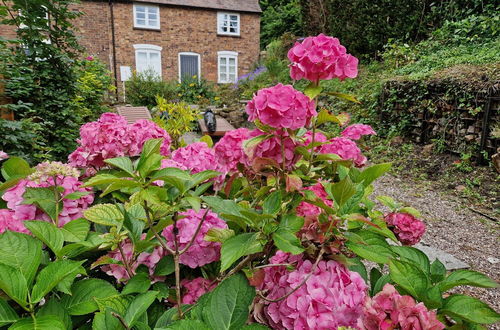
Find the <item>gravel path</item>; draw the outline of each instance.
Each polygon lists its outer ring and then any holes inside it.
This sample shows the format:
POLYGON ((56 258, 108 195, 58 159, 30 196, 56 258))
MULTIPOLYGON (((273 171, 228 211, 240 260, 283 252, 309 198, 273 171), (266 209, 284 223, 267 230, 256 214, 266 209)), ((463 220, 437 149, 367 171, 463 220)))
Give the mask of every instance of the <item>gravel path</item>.
MULTIPOLYGON (((427 230, 422 241, 426 244, 438 248, 451 254, 470 265, 472 269, 485 273, 498 282, 500 282, 500 252, 499 235, 500 224, 479 215, 471 211, 463 204, 440 191, 432 190, 431 186, 423 184, 418 184, 407 179, 386 175, 375 183, 375 194, 391 196, 396 200, 421 211, 423 220, 427 223, 427 230)), ((497 311, 500 311, 500 288, 494 289, 486 289, 467 287, 462 287, 457 290, 485 301, 497 311)), ((496 324, 489 327, 491 329, 500 329, 500 324, 496 324)))

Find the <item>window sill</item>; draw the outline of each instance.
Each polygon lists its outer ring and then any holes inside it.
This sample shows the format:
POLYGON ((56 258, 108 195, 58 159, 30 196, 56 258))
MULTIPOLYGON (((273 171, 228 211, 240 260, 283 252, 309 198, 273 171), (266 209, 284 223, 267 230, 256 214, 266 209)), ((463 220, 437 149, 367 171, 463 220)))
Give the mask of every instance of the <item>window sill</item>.
POLYGON ((160 28, 146 27, 142 27, 134 26, 133 29, 136 30, 143 30, 150 31, 161 32, 161 29, 160 28))
POLYGON ((218 36, 222 37, 226 37, 241 38, 241 35, 239 34, 230 34, 222 33, 218 32, 217 35, 218 36))

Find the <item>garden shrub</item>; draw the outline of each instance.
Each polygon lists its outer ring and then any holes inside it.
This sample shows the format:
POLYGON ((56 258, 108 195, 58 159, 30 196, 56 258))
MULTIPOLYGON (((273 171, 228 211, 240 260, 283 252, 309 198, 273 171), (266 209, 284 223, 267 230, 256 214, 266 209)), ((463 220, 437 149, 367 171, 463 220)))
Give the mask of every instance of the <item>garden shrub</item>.
POLYGON ((184 77, 181 83, 177 85, 177 95, 179 99, 190 104, 202 104, 206 103, 210 104, 214 102, 215 93, 213 85, 204 79, 196 76, 191 77, 184 77))
MULTIPOLYGON (((470 270, 448 272, 439 259, 431 262, 423 252, 411 246, 420 240, 425 230, 418 211, 404 206, 387 196, 375 197, 389 210, 386 214, 379 210, 372 196, 373 182, 390 169, 389 163, 368 166, 358 143, 376 132, 368 125, 350 124, 348 116, 317 108, 317 98, 323 91, 320 78, 355 78, 357 70, 356 63, 336 39, 321 35, 293 46, 291 72, 311 79, 304 93, 281 84, 258 91, 245 109, 258 128, 251 130, 243 128, 228 133, 212 148, 200 141, 171 151, 170 136, 152 122, 141 121, 131 124, 117 114, 103 114, 99 120, 82 126, 77 153, 83 177, 74 166, 52 162, 32 167, 16 156, 3 161, 1 172, 5 180, 0 186, 7 207, 0 211, 0 288, 5 295, 0 300, 3 325, 28 328, 41 325, 51 329, 90 327, 94 329, 295 329, 356 328, 374 330, 386 327, 417 329, 472 328, 500 321, 500 315, 479 299, 449 292, 457 286, 497 287, 497 283, 480 273, 470 270), (332 135, 322 130, 325 123, 338 124, 341 135, 332 135)), ((336 94, 350 100, 353 96, 336 94)))
POLYGON ((45 154, 48 148, 42 134, 42 125, 34 122, 30 119, 25 119, 17 121, 12 121, 0 119, 0 130, 1 134, 0 143, 0 150, 7 152, 11 155, 21 157, 25 159, 30 163, 33 164, 46 158, 45 154))
POLYGON ((179 99, 176 84, 172 82, 163 81, 158 77, 156 73, 151 70, 147 70, 147 71, 140 73, 133 72, 130 80, 125 83, 125 92, 126 102, 135 106, 146 106, 151 110, 156 104, 156 97, 159 96, 171 102, 179 99))

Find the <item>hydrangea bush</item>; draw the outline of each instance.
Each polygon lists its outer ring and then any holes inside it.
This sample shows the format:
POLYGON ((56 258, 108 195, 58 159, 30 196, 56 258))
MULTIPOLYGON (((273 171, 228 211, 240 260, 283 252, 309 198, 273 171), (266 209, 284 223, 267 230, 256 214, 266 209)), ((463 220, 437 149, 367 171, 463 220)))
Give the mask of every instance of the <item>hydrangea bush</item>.
POLYGON ((499 314, 477 298, 448 292, 457 286, 497 287, 497 283, 480 273, 470 270, 448 272, 439 260, 431 260, 414 246, 424 235, 425 227, 417 210, 400 204, 387 196, 373 196, 373 182, 390 169, 390 164, 369 164, 357 142, 376 133, 372 127, 361 124, 349 125, 347 116, 316 109, 316 99, 322 93, 321 80, 354 78, 357 74, 357 62, 335 38, 320 35, 296 44, 289 53, 291 78, 311 80, 304 92, 281 84, 257 92, 246 110, 257 129, 239 129, 229 133, 212 147, 202 141, 174 150, 168 133, 147 120, 129 124, 117 114, 104 114, 98 121, 82 125, 78 149, 69 156, 69 164, 43 163, 31 169, 21 158, 2 155, 0 221, 0 325, 18 329, 338 329, 477 329, 500 320, 499 314), (320 129, 327 122, 340 124, 342 136, 334 136, 320 129))

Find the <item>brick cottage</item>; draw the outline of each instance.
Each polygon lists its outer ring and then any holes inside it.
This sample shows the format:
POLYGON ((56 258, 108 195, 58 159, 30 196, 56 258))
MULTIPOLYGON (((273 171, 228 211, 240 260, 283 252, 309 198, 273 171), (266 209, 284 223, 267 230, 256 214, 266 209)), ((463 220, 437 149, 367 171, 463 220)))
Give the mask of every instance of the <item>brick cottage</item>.
MULTIPOLYGON (((217 83, 231 83, 236 81, 237 77, 249 72, 253 64, 259 59, 260 10, 258 0, 138 0, 134 1, 118 0, 82 0, 76 7, 84 14, 73 22, 82 45, 86 48, 88 53, 97 57, 107 64, 119 86, 130 77, 132 71, 142 72, 149 70, 166 80, 178 80, 195 75, 217 83)), ((14 37, 16 32, 0 26, 0 36, 8 38, 14 37)))

